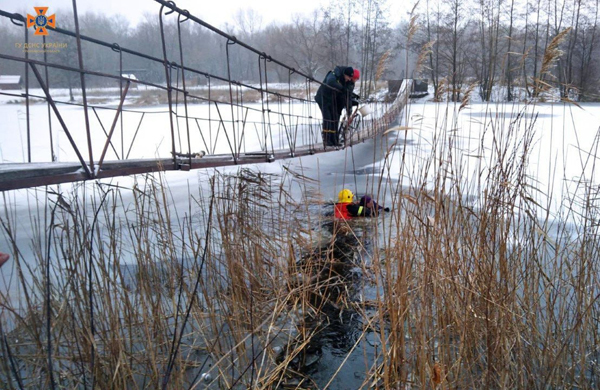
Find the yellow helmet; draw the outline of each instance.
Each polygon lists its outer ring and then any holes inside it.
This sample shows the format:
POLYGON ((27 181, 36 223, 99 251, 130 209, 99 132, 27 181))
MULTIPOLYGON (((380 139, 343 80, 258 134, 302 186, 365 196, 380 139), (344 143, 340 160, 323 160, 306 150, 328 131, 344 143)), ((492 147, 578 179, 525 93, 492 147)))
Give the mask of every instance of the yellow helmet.
POLYGON ((344 189, 340 191, 338 195, 338 199, 339 203, 351 203, 353 199, 353 193, 348 189, 344 189))

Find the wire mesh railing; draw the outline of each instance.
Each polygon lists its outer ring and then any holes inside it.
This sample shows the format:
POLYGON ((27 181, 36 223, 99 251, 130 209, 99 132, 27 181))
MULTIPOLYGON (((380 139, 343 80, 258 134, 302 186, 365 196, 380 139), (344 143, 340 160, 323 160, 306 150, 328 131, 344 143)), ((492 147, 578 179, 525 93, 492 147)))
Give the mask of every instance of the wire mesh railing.
MULTIPOLYGON (((161 50, 151 53, 98 39, 81 33, 76 1, 73 2, 74 31, 58 27, 48 27, 50 44, 42 37, 41 47, 63 47, 63 54, 48 56, 48 50, 36 51, 40 44, 32 34, 23 15, 0 10, 0 16, 10 20, 14 28, 24 30, 23 54, 0 52, 0 61, 23 64, 24 91, 0 91, 0 96, 16 99, 12 102, 26 107, 20 118, 4 121, 12 134, 23 126, 26 136, 3 139, 3 154, 0 166, 0 190, 163 170, 177 170, 271 161, 328 151, 322 145, 320 112, 312 99, 321 82, 194 16, 171 1, 156 0, 158 10, 158 38, 161 50), (187 23, 211 36, 220 48, 221 64, 215 69, 204 69, 196 46, 186 34, 187 23), (90 53, 103 60, 104 66, 94 70, 95 64, 84 62, 90 53), (238 70, 241 62, 253 62, 252 70, 243 74, 238 70), (136 64, 140 69, 131 72, 130 64, 136 64), (71 91, 67 100, 65 79, 71 91)), ((401 107, 372 101, 372 118, 364 121, 361 130, 346 145, 360 142, 387 127, 401 107)))

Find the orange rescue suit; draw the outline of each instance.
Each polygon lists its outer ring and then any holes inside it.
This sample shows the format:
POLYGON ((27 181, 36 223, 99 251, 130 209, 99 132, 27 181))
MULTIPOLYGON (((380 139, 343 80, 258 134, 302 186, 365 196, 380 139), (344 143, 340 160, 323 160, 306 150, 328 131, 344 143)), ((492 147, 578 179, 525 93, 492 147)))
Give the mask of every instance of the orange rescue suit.
POLYGON ((351 219, 352 217, 349 212, 347 208, 347 206, 351 204, 352 203, 336 203, 334 206, 334 214, 335 218, 340 219, 345 219, 343 220, 351 219))
POLYGON ((351 219, 358 216, 363 216, 363 207, 352 203, 336 203, 334 206, 334 214, 335 218, 340 219, 346 220, 351 219), (349 209, 351 206, 352 210, 349 209))
POLYGON ((336 203, 334 206, 334 215, 336 219, 348 220, 358 216, 365 216, 363 212, 364 207, 356 204, 350 203, 336 203))

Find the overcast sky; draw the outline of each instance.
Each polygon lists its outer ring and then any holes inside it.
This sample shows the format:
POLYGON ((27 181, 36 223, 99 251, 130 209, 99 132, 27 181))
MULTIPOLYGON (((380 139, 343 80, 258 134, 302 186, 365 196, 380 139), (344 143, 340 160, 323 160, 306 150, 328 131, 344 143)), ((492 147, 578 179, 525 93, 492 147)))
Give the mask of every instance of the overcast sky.
MULTIPOLYGON (((297 1, 281 0, 258 0, 252 1, 240 0, 176 0, 176 5, 180 8, 189 10, 192 14, 217 27, 221 27, 227 22, 231 23, 236 10, 251 8, 258 14, 262 16, 264 26, 274 21, 289 22, 294 14, 305 14, 310 13, 314 10, 320 8, 322 3, 327 3, 327 0, 301 0, 297 1)), ((77 8, 79 14, 91 11, 109 15, 120 14, 126 16, 134 25, 141 19, 144 13, 158 14, 161 5, 153 0, 77 0, 77 8)), ((0 9, 11 12, 28 12, 33 14, 35 6, 48 6, 50 15, 58 10, 72 9, 72 0, 0 0, 0 9)), ((60 14, 57 14, 57 22, 60 23, 60 14)))
MULTIPOLYGON (((263 27, 273 22, 287 23, 291 21, 294 14, 309 14, 327 4, 331 0, 256 0, 252 1, 244 0, 176 0, 176 5, 180 8, 189 10, 192 14, 217 27, 223 27, 225 23, 232 23, 234 14, 237 10, 251 8, 258 14, 262 16, 263 27)), ((134 26, 142 19, 144 13, 157 14, 161 4, 153 0, 77 0, 78 13, 84 13, 90 11, 109 15, 120 14, 126 16, 134 26)), ((62 10, 72 9, 72 0, 0 0, 0 9, 10 12, 29 13, 33 14, 35 6, 49 6, 49 14, 62 10)), ((400 0, 388 0, 391 20, 396 21, 406 14, 406 8, 414 1, 400 0)), ((57 22, 60 26, 60 13, 57 13, 57 22)))

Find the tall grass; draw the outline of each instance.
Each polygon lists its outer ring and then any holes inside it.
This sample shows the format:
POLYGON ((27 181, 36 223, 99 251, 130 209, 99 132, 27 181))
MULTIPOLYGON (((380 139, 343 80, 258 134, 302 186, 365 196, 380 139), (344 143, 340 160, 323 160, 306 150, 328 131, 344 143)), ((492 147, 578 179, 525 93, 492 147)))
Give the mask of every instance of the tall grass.
MULTIPOLYGON (((374 377, 383 389, 408 385, 423 388, 442 387, 469 388, 596 388, 598 379, 596 368, 598 327, 595 319, 599 308, 598 267, 594 260, 598 252, 597 232, 598 208, 594 206, 595 170, 581 174, 577 196, 565 195, 560 216, 552 215, 545 205, 553 196, 551 188, 540 188, 538 182, 527 174, 532 144, 536 138, 534 121, 528 122, 522 118, 534 110, 527 105, 515 116, 508 119, 494 113, 485 118, 478 150, 466 150, 451 123, 441 120, 430 155, 420 154, 414 159, 423 159, 420 171, 406 171, 410 185, 397 187, 394 194, 395 208, 401 212, 391 220, 376 266, 381 269, 377 282, 386 293, 378 298, 381 321, 378 329, 384 348, 381 364, 374 369, 374 377), (476 167, 465 165, 467 152, 481 157, 476 167), (484 145, 484 138, 492 141, 484 145)), ((598 146, 589 145, 591 152, 598 146)))
MULTIPOLYGON (((294 227, 288 196, 283 188, 274 199, 272 177, 243 170, 236 176, 212 176, 208 194, 190 193, 190 204, 183 214, 172 206, 172 195, 159 178, 148 176, 129 190, 105 185, 79 186, 71 194, 48 194, 45 206, 48 214, 36 218, 35 262, 22 258, 17 248, 12 252, 16 269, 31 267, 31 274, 21 280, 24 296, 3 298, 2 326, 6 341, 3 346, 2 381, 6 387, 41 388, 186 388, 196 382, 222 387, 254 387, 282 380, 286 368, 276 368, 275 357, 296 338, 297 310, 302 310, 303 287, 291 287, 290 273, 298 253, 311 240, 304 230, 294 227)), ((7 234, 16 239, 12 226, 16 223, 8 212, 2 220, 7 234)))
MULTIPOLYGON (((535 136, 535 121, 526 121, 529 105, 509 118, 493 114, 483 120, 476 151, 459 138, 453 120, 441 114, 428 150, 405 142, 406 132, 384 138, 384 166, 400 165, 402 181, 382 171, 373 175, 379 198, 391 201, 392 212, 374 220, 329 225, 317 183, 302 172, 285 171, 282 175, 268 175, 252 169, 229 175, 209 171, 200 178, 198 188, 189 188, 185 207, 160 176, 139 177, 132 189, 103 184, 82 185, 67 193, 49 192, 38 197, 40 208, 32 208, 31 259, 19 245, 18 223, 7 195, 1 221, 5 234, 14 245, 11 251, 20 289, 17 297, 2 292, 0 380, 3 388, 339 388, 335 379, 351 369, 361 388, 395 389, 400 388, 597 388, 598 330, 598 232, 597 183, 582 178, 575 193, 566 193, 560 215, 552 215, 546 204, 552 195, 527 173, 535 136), (328 378, 317 380, 313 363, 320 335, 331 330, 333 324, 350 328, 343 352, 328 378), (464 158, 465 153, 478 156, 475 164, 464 158)), ((452 103, 446 110, 466 108, 452 103)))

